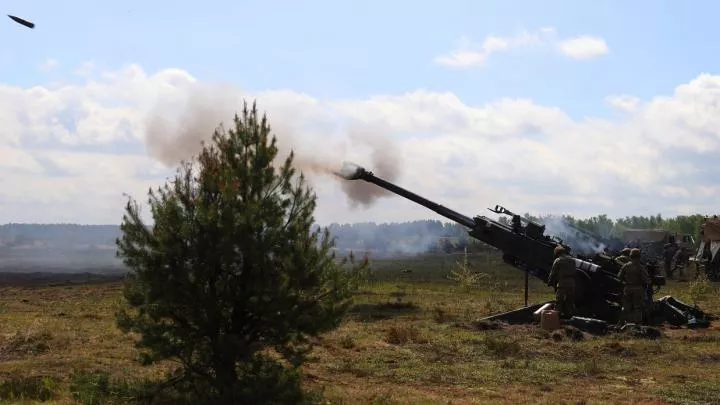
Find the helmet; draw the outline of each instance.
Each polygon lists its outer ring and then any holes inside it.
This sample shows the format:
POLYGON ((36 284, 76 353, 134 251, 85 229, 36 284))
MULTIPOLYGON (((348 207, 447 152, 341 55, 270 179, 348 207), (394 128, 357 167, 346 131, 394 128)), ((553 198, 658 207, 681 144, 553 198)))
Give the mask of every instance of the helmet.
POLYGON ((630 258, 639 258, 641 257, 641 253, 640 249, 634 248, 630 250, 630 258))
POLYGON ((623 249, 622 249, 620 253, 622 254, 620 255, 624 255, 626 256, 630 254, 631 250, 631 248, 627 248, 627 247, 623 249))

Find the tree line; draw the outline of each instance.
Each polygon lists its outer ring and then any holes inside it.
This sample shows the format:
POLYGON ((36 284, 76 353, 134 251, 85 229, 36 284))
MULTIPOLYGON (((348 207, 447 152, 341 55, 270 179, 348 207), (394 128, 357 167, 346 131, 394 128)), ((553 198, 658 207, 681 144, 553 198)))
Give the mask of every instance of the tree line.
MULTIPOLYGON (((370 251, 379 254, 411 254, 429 252, 457 252, 474 243, 468 236, 465 228, 459 224, 437 220, 416 220, 403 222, 385 223, 366 222, 356 223, 331 223, 328 228, 335 241, 335 249, 342 251, 370 251)), ((37 242, 56 247, 84 245, 112 244, 121 233, 119 225, 39 224, 0 224, 0 244, 8 247, 31 244, 37 242)), ((620 237, 624 229, 665 229, 669 231, 691 234, 698 241, 699 227, 705 218, 702 214, 684 215, 666 218, 659 214, 652 216, 627 216, 623 218, 613 219, 604 214, 586 218, 577 218, 567 215, 562 216, 569 224, 605 238, 620 237)), ((541 223, 551 216, 535 216, 525 212, 523 218, 541 223)), ((500 223, 509 224, 509 217, 505 216, 499 218, 500 223)), ((319 225, 315 224, 312 229, 319 229, 319 225)))
POLYGON ((114 245, 116 240, 121 234, 119 225, 93 225, 71 224, 34 224, 10 223, 0 225, 0 244, 7 246, 22 246, 40 242, 44 245, 55 247, 71 247, 81 245, 114 245))
MULTIPOLYGON (((666 218, 659 214, 652 216, 628 216, 621 218, 613 219, 604 214, 599 215, 587 218, 577 218, 567 215, 561 216, 570 224, 584 230, 598 235, 605 238, 616 237, 621 236, 623 231, 629 229, 663 229, 675 233, 684 233, 692 235, 696 241, 699 239, 699 230, 706 217, 700 214, 688 215, 683 215, 666 218)), ((541 223, 550 216, 536 216, 526 213, 523 217, 541 223)), ((502 219, 507 222, 507 217, 502 219)))
MULTIPOLYGON (((351 224, 340 224, 334 223, 329 226, 331 233, 336 239, 336 248, 344 250, 368 250, 383 253, 411 253, 444 251, 449 252, 461 251, 469 246, 478 249, 476 241, 468 236, 466 229, 458 224, 436 220, 419 220, 399 223, 381 223, 367 222, 351 224)), ((699 228, 706 216, 700 214, 671 217, 664 217, 660 214, 649 216, 629 216, 613 219, 605 214, 601 214, 587 218, 578 218, 568 215, 561 216, 568 224, 604 238, 621 237, 624 230, 631 229, 662 229, 672 232, 692 234, 695 240, 699 240, 699 228)), ((543 224, 552 215, 537 216, 525 213, 523 218, 543 224)), ((510 225, 510 217, 502 216, 497 221, 503 224, 510 225)))

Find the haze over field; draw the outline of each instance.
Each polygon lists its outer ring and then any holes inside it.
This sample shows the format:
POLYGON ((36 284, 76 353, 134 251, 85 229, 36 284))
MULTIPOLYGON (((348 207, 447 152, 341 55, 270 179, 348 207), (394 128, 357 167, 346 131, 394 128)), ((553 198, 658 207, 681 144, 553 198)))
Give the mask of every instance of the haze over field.
MULTIPOLYGON (((115 241, 121 234, 119 226, 112 225, 40 224, 0 224, 0 272, 33 272, 78 273, 84 272, 103 273, 125 270, 121 260, 116 257, 115 241)), ((395 259, 410 256, 426 257, 430 255, 461 254, 467 247, 470 254, 494 252, 498 253, 496 249, 470 237, 465 227, 458 224, 433 220, 420 220, 407 222, 377 223, 373 222, 332 224, 328 227, 335 242, 336 253, 343 257, 351 251, 361 255, 368 255, 372 260, 395 259)), ((614 220, 602 215, 584 219, 552 216, 534 217, 526 213, 522 217, 545 225, 545 234, 560 239, 571 248, 573 253, 582 256, 591 256, 606 249, 616 251, 622 248, 626 241, 624 233, 628 229, 664 229, 671 232, 690 233, 697 241, 703 217, 699 215, 669 218, 657 216, 645 217, 633 216, 614 220)), ((498 221, 510 227, 509 216, 500 217, 498 221)))
MULTIPOLYGON (((124 265, 116 255, 115 241, 121 234, 119 227, 114 225, 30 224, 0 224, 0 272, 47 272, 70 273, 84 272, 103 273, 124 270, 124 265)), ((425 220, 405 223, 385 224, 366 223, 348 224, 333 224, 330 228, 336 242, 335 246, 339 254, 343 255, 351 251, 361 254, 369 254, 373 259, 414 255, 429 252, 442 252, 449 253, 461 251, 468 241, 468 235, 461 227, 451 224, 425 220)))
POLYGON ((467 215, 489 214, 484 208, 498 203, 516 212, 568 214, 580 217, 605 213, 613 217, 632 215, 714 213, 720 189, 715 178, 720 164, 716 157, 720 144, 720 77, 720 54, 713 39, 720 30, 712 18, 720 5, 709 1, 694 4, 608 1, 582 5, 572 1, 476 2, 366 2, 355 4, 325 1, 240 4, 210 0, 201 6, 184 0, 167 6, 131 0, 120 5, 79 2, 48 4, 16 3, 7 11, 28 17, 38 25, 32 31, 11 23, 0 24, 4 50, 0 62, 0 222, 117 224, 121 220, 125 192, 144 202, 146 191, 174 173, 174 163, 195 153, 219 121, 229 122, 243 97, 267 111, 285 153, 292 147, 319 195, 317 222, 403 221, 438 217, 421 207, 362 183, 350 185, 322 172, 348 160, 467 215))

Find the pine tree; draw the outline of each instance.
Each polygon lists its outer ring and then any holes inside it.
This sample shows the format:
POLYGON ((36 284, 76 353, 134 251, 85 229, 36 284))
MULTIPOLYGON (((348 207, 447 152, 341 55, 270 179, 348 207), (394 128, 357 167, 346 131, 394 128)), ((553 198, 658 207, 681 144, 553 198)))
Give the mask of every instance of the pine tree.
POLYGON ((309 338, 338 327, 367 262, 356 264, 352 256, 339 262, 332 252, 333 242, 328 230, 313 227, 316 196, 293 166, 293 152, 283 162, 275 163, 278 151, 265 114, 259 119, 256 104, 250 111, 245 103, 241 117, 234 115, 234 128, 226 132, 220 127, 214 132, 210 146, 203 144, 199 155, 181 164, 174 179, 147 194, 154 223, 150 227, 142 221, 137 202, 129 198, 121 226, 122 235, 117 241, 118 253, 130 270, 124 289, 124 305, 116 317, 120 329, 140 335, 136 344, 146 364, 167 359, 181 362, 185 382, 209 402, 232 403, 266 403, 297 402, 300 394, 296 371, 309 347, 309 338), (276 362, 266 353, 269 348, 288 362, 276 362))

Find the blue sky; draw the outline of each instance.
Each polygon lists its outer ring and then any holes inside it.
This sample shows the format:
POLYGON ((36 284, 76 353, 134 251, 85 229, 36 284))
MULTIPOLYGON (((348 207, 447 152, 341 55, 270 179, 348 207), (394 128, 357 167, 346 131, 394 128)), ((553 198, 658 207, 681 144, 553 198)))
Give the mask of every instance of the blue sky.
POLYGON ((3 5, 8 12, 23 16, 38 23, 35 31, 26 30, 8 20, 0 29, 0 37, 5 39, 0 75, 10 83, 28 85, 67 75, 83 61, 90 60, 111 69, 127 63, 139 63, 150 71, 171 66, 183 67, 201 80, 229 80, 248 89, 289 88, 323 98, 360 98, 379 93, 399 93, 420 88, 453 92, 470 104, 483 103, 499 97, 530 97, 538 103, 556 105, 577 116, 608 113, 602 101, 607 93, 631 93, 642 98, 671 91, 673 87, 717 66, 720 61, 717 16, 720 3, 708 1, 688 3, 665 1, 613 1, 591 2, 563 1, 373 1, 205 1, 145 2, 135 1, 113 2, 76 1, 56 2, 30 2, 14 0, 3 5), (592 34, 604 37, 613 52, 588 64, 562 58, 518 53, 494 54, 487 68, 451 71, 433 64, 432 58, 450 48, 461 35, 478 40, 490 34, 505 36, 547 26, 554 26, 560 35, 592 34), (59 60, 59 69, 49 76, 35 68, 49 57, 59 60))
MULTIPOLYGON (((2 130, 7 138, 20 137, 2 153, 15 153, 16 170, 34 164, 42 165, 45 175, 75 173, 77 184, 105 184, 64 165, 74 160, 37 151, 88 153, 134 157, 147 160, 142 133, 109 142, 80 142, 78 133, 103 134, 138 131, 150 100, 168 77, 148 78, 163 69, 180 69, 203 83, 230 83, 253 95, 280 89, 308 95, 328 108, 341 109, 358 121, 371 122, 398 139, 402 149, 431 161, 436 150, 445 150, 435 169, 463 175, 476 173, 482 186, 469 181, 462 186, 462 196, 486 186, 501 199, 515 198, 530 187, 538 193, 558 193, 553 184, 577 184, 578 178, 565 176, 542 145, 567 145, 567 154, 577 152, 569 146, 593 145, 607 158, 615 144, 633 139, 627 148, 637 147, 658 134, 663 147, 634 169, 622 170, 624 159, 634 160, 633 150, 624 150, 617 161, 577 171, 568 160, 570 174, 600 176, 617 185, 617 194, 640 186, 645 200, 625 209, 611 205, 616 200, 582 186, 575 200, 566 202, 577 215, 604 210, 619 215, 671 213, 705 209, 692 200, 674 195, 655 207, 647 195, 688 185, 687 178, 652 172, 662 153, 680 163, 702 160, 703 191, 711 194, 712 178, 706 174, 715 162, 695 149, 667 152, 690 131, 714 144, 720 137, 720 125, 703 116, 692 122, 688 112, 714 107, 713 76, 692 86, 693 94, 669 106, 657 96, 672 97, 676 87, 693 81, 702 73, 716 74, 720 63, 717 17, 720 2, 622 1, 582 2, 574 1, 376 1, 156 2, 101 3, 88 1, 32 2, 13 0, 4 3, 4 11, 36 22, 34 31, 6 19, 0 26, 3 50, 0 54, 0 85, 23 92, 28 109, 31 89, 39 85, 53 93, 57 104, 42 111, 46 132, 16 117, 2 130), (453 68, 436 63, 436 58, 454 50, 462 37, 479 46, 489 35, 509 40, 523 33, 534 35, 547 26, 554 29, 553 39, 538 46, 529 46, 491 53, 483 66, 453 68), (609 51, 586 59, 571 58, 554 48, 562 41, 580 36, 591 36, 603 39, 609 51), (547 167, 521 167, 510 151, 516 144, 520 151, 548 160, 547 167), (628 95, 647 103, 631 112, 611 106, 606 97, 628 95), (134 81, 102 76, 132 64, 141 68, 143 77, 134 81), (384 94, 398 98, 383 107, 366 101, 384 94), (382 114, 382 108, 404 108, 407 118, 382 114), (87 61, 96 67, 91 76, 75 73, 87 61), (107 87, 107 97, 92 91, 93 81, 107 87), (436 124, 421 126, 417 118, 435 115, 436 124), (654 124, 653 113, 669 120, 667 125, 654 124), (563 180, 540 177, 544 169, 563 180), (492 147, 504 152, 504 158, 492 157, 492 147), (459 120, 457 124, 442 124, 444 116, 459 120), (97 118, 106 117, 123 115, 122 122, 97 118), (604 118, 607 122, 586 122, 587 117, 604 118), (618 179, 633 175, 635 179, 619 185, 618 179), (132 89, 136 93, 119 95, 119 88, 132 89), (487 171, 498 171, 495 178, 483 178, 487 171), (116 109, 127 102, 133 112, 116 109), (592 142, 578 138, 592 132, 592 142), (528 98, 532 106, 513 101, 528 98), (525 184, 533 176, 538 176, 532 186, 525 184), (451 158, 462 155, 462 165, 451 158), (61 84, 72 90, 59 92, 61 84), (496 105, 503 98, 512 102, 496 105)), ((72 197, 59 190, 53 197, 3 196, 6 214, 18 221, 51 220, 53 215, 29 212, 29 203, 56 207, 58 220, 78 220, 72 197)), ((401 201, 384 201, 377 209, 360 212, 337 208, 324 208, 323 221, 341 220, 350 216, 360 220, 423 217, 425 211, 408 209, 401 201)), ((451 188, 439 186, 425 188, 467 210, 503 202, 490 199, 470 203, 451 188)), ((527 196, 516 209, 562 210, 556 198, 527 196)), ((307 106, 300 101, 287 101, 275 93, 268 96, 268 105, 293 116, 307 106)), ((147 189, 143 182, 155 166, 147 162, 128 188, 147 189)), ((112 222, 118 211, 99 207, 91 221, 112 222)), ((323 198, 337 206, 338 189, 319 185, 323 198)), ((109 187, 96 196, 107 204, 116 190, 109 187)), ((0 101, 16 106, 12 90, 0 95, 0 101)), ((427 187, 407 173, 400 177, 406 184, 427 187)), ((584 152, 576 164, 585 165, 597 154, 584 152)), ((302 113, 305 127, 321 118, 302 113)), ((175 77, 166 87, 185 80, 175 77)), ((421 158, 410 156, 405 165, 421 158)), ((88 199, 88 211, 97 209, 88 199)), ((44 175, 33 172, 37 182, 44 175)), ((594 176, 589 182, 603 183, 594 176)))

